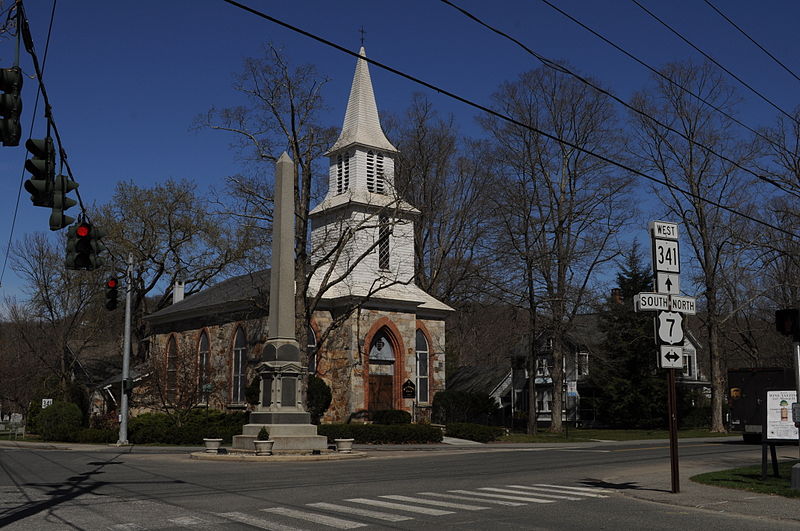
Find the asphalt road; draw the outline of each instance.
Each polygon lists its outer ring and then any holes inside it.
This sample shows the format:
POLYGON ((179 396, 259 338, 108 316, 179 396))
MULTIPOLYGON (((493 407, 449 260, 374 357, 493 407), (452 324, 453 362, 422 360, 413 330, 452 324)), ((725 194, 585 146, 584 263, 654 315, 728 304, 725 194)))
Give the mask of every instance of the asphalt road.
MULTIPOLYGON (((394 449, 370 450, 366 459, 328 462, 252 463, 190 460, 185 450, 94 448, 49 449, 0 447, 0 526, 9 529, 278 529, 347 529, 361 527, 400 529, 800 529, 800 501, 781 499, 692 485, 687 477, 703 470, 759 463, 760 448, 731 442, 685 440, 681 444, 682 495, 670 494, 668 447, 665 442, 609 443, 547 447, 532 445, 404 450, 394 449)), ((797 447, 784 447, 778 452, 786 457, 797 457, 797 447)))

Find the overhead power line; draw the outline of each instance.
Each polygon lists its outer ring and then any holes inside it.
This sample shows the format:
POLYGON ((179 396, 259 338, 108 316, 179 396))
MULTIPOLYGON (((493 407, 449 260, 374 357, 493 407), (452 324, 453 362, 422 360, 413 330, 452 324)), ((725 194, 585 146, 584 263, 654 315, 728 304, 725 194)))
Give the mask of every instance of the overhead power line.
POLYGON ((646 13, 691 47, 729 75, 760 98, 765 102, 777 110, 791 120, 800 125, 800 121, 787 112, 741 78, 725 67, 707 53, 700 48, 651 11, 646 8, 637 0, 630 0, 646 13))
POLYGON ((767 142, 779 150, 793 156, 786 148, 764 134, 741 121, 734 116, 690 89, 685 87, 646 62, 631 53, 605 36, 563 10, 548 0, 541 0, 544 4, 548 6, 626 56, 678 89, 687 93, 727 118, 763 140, 767 142))
POLYGON ((570 76, 591 87, 598 92, 612 99, 626 108, 651 121, 661 127, 700 147, 713 155, 762 181, 766 182, 791 195, 800 198, 800 193, 785 188, 778 182, 768 177, 761 175, 718 152, 712 148, 689 138, 686 134, 668 125, 642 110, 628 103, 611 92, 570 69, 566 66, 550 59, 534 51, 517 39, 501 30, 492 26, 463 8, 454 4, 449 0, 440 0, 457 10, 469 18, 493 32, 511 41, 539 60, 544 66, 570 76))
POLYGON ((798 81, 800 81, 800 77, 775 56, 771 53, 754 39, 743 29, 708 0, 704 0, 706 4, 737 30, 751 42, 798 81))
POLYGON ((280 20, 267 14, 233 0, 222 0, 227 3, 250 13, 319 42, 356 58, 367 61, 368 63, 418 84, 517 126, 527 129, 542 136, 582 152, 595 158, 656 183, 731 213, 753 222, 793 237, 794 233, 739 211, 710 199, 706 198, 668 182, 646 174, 621 162, 616 161, 566 140, 527 124, 437 86, 375 60, 361 55, 329 40, 280 20))

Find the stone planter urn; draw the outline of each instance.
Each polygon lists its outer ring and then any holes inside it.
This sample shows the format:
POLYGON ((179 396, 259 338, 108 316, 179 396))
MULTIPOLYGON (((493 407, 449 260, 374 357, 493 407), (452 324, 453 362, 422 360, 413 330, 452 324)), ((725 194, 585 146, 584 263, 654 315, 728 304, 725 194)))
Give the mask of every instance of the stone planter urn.
POLYGON ((218 438, 205 438, 203 439, 206 450, 204 451, 207 453, 217 453, 224 439, 218 438))
POLYGON ((267 456, 272 455, 273 451, 274 440, 254 440, 253 442, 255 450, 257 456, 267 456))
POLYGON ((336 449, 338 453, 344 453, 348 454, 352 452, 352 448, 354 439, 350 438, 348 439, 334 439, 335 445, 336 445, 336 449))

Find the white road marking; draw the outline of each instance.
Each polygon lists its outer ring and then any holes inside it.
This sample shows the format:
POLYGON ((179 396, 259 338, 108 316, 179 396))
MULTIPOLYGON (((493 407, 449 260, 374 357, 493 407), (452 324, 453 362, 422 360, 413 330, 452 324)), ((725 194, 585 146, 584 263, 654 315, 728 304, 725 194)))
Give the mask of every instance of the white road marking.
POLYGON ((302 531, 302 530, 288 526, 272 521, 252 516, 239 512, 229 512, 225 513, 216 513, 217 515, 227 519, 232 520, 252 526, 261 529, 276 531, 302 531))
MULTIPOLYGON (((566 487, 536 487, 517 485, 509 485, 509 487, 528 490, 539 491, 543 491, 548 493, 553 492, 572 496, 595 497, 604 498, 609 496, 593 493, 570 490, 564 490, 566 487)), ((580 498, 566 498, 571 500, 582 499, 580 498)), ((543 495, 545 494, 540 494, 537 491, 537 495, 543 495)))
POLYGON ((601 492, 604 493, 610 493, 611 491, 605 489, 599 488, 581 487, 563 486, 547 484, 536 484, 533 486, 542 487, 548 487, 558 489, 562 489, 581 492, 590 493, 594 497, 606 497, 595 493, 601 492))
POLYGON ((194 516, 185 516, 171 519, 167 519, 169 523, 182 527, 218 527, 218 523, 210 522, 194 516))
POLYGON ((107 529, 115 530, 124 531, 135 531, 147 529, 136 523, 124 523, 122 524, 116 524, 111 526, 107 529))
POLYGON ((453 511, 448 511, 423 507, 410 506, 401 504, 361 498, 344 500, 349 502, 358 503, 399 510, 435 516, 439 516, 449 514, 454 514, 453 511))
POLYGON ((472 501, 477 501, 482 503, 506 506, 522 506, 526 505, 525 503, 488 499, 472 496, 468 496, 430 492, 420 492, 416 494, 427 496, 440 497, 450 499, 454 499, 472 501))
POLYGON ((384 495, 380 498, 394 499, 392 500, 411 502, 432 505, 439 507, 458 509, 473 511, 490 509, 488 507, 473 505, 469 505, 438 501, 440 500, 432 500, 421 498, 398 495, 384 495))
POLYGON ((507 500, 521 501, 533 503, 554 503, 554 500, 548 500, 527 496, 513 496, 498 494, 494 494, 486 492, 480 492, 464 490, 452 490, 447 492, 459 494, 467 494, 475 496, 484 497, 495 498, 507 500))
MULTIPOLYGON (((507 485, 511 488, 501 488, 483 487, 479 489, 482 490, 515 495, 533 495, 550 498, 574 501, 580 501, 582 498, 572 496, 568 496, 564 494, 551 494, 543 492, 536 492, 532 493, 518 490, 520 486, 514 485, 507 485), (516 488, 517 490, 511 490, 516 488)), ((549 492, 549 489, 530 487, 529 490, 540 491, 545 491, 549 492)))
POLYGON ((272 507, 274 508, 261 509, 262 511, 281 515, 304 520, 340 529, 351 529, 368 526, 367 524, 329 516, 282 507, 272 507))
POLYGON ((322 502, 317 503, 311 503, 306 505, 315 508, 367 517, 392 522, 396 522, 414 519, 413 517, 388 513, 353 507, 322 502))

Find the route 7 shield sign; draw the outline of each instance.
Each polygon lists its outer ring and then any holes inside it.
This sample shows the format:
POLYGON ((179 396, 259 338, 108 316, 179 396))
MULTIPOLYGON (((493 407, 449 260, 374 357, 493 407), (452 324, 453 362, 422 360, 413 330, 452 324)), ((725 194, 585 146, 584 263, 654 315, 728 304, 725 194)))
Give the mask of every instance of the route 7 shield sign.
POLYGON ((659 311, 657 318, 657 335, 660 343, 671 345, 679 344, 683 342, 684 336, 682 324, 683 316, 677 312, 659 311))

